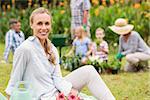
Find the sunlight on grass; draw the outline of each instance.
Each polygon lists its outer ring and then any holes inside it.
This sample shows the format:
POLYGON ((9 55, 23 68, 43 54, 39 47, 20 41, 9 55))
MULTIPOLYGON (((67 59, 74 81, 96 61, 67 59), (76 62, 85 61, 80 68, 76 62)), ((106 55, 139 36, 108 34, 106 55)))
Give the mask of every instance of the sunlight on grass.
MULTIPOLYGON (((101 76, 102 78, 110 89, 116 98, 118 100, 149 100, 150 96, 150 72, 146 72, 132 73, 128 73, 120 72, 120 73, 116 75, 106 74, 102 74, 101 76)), ((7 85, 9 78, 11 72, 12 64, 0 64, 0 92, 4 94, 6 93, 4 91, 7 85)), ((0 44, 0 56, 2 57, 4 45, 2 44, 0 44)), ((64 76, 70 73, 70 72, 63 69, 62 68, 62 72, 63 76, 64 76)), ((87 87, 86 87, 81 91, 83 92, 91 95, 91 93, 89 92, 87 87)), ((113 56, 112 54, 110 58, 114 57, 113 56)), ((12 60, 12 57, 9 58, 12 60)), ((124 62, 123 63, 124 65, 124 62)))
MULTIPOLYGON (((101 76, 102 78, 110 89, 115 97, 116 97, 117 100, 149 100, 150 96, 150 83, 149 79, 150 73, 148 72, 129 73, 126 73, 122 72, 116 75, 106 74, 102 74, 101 76)), ((87 87, 86 87, 81 91, 87 94, 91 94, 90 95, 92 94, 89 92, 87 87)), ((66 75, 70 72, 63 70, 63 75, 66 75)))

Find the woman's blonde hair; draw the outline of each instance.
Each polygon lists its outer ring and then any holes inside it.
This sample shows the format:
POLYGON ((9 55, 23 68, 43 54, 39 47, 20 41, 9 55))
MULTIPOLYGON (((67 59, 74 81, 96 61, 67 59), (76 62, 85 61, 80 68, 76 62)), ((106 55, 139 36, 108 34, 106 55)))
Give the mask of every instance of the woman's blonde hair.
MULTIPOLYGON (((52 49, 52 45, 51 41, 47 38, 44 44, 44 49, 47 55, 48 55, 48 59, 51 63, 56 64, 56 58, 52 49)), ((51 18, 51 15, 49 11, 47 11, 49 10, 42 7, 36 9, 31 13, 30 18, 30 27, 33 23, 34 16, 38 15, 36 14, 41 14, 45 13, 49 15, 51 18)), ((51 30, 50 29, 50 31, 51 31, 51 30)))
POLYGON ((36 9, 31 13, 30 18, 30 26, 33 22, 33 17, 38 14, 46 13, 47 14, 51 17, 51 15, 49 11, 48 10, 48 9, 43 8, 45 7, 41 7, 36 9))

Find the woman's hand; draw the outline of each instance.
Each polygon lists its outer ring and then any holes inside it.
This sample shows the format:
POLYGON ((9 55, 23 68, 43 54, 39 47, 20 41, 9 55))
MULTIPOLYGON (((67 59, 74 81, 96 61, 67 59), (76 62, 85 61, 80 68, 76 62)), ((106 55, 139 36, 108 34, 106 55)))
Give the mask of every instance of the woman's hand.
POLYGON ((72 89, 68 97, 68 100, 80 100, 80 98, 78 96, 78 91, 76 89, 72 89))
POLYGON ((120 53, 119 52, 116 56, 116 59, 121 59, 126 55, 123 55, 120 53))
MULTIPOLYGON (((71 89, 71 90, 67 98, 67 100, 80 100, 80 98, 78 96, 78 91, 75 89, 71 89)), ((56 100, 66 100, 66 98, 64 94, 65 93, 58 93, 56 97, 56 100)))
POLYGON ((56 100, 65 100, 65 95, 63 93, 59 93, 58 95, 57 93, 56 100))

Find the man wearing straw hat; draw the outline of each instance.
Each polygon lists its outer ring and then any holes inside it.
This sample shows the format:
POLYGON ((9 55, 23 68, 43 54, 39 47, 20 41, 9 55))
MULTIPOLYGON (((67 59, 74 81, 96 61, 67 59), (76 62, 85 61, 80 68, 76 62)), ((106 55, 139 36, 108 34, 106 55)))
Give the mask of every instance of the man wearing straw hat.
POLYGON ((127 20, 126 20, 122 18, 118 18, 115 22, 115 25, 109 27, 112 31, 120 35, 119 42, 119 50, 117 55, 116 58, 120 60, 125 56, 125 57, 127 61, 127 63, 125 67, 124 68, 125 71, 131 71, 129 72, 138 71, 139 67, 142 67, 138 64, 143 61, 147 61, 150 60, 150 48, 144 41, 141 37, 138 32, 134 31, 133 30, 134 26, 130 24, 128 24, 127 20))

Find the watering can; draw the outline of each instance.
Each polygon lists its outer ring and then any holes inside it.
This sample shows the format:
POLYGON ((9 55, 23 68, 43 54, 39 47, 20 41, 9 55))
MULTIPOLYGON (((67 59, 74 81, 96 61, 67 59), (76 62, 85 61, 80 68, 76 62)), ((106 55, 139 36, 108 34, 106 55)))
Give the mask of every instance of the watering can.
POLYGON ((0 100, 7 100, 5 96, 4 95, 0 93, 0 100))
POLYGON ((30 94, 32 94, 30 90, 30 86, 27 82, 23 81, 21 81, 17 83, 13 91, 11 97, 10 95, 10 100, 33 100, 32 97, 32 95, 30 94))

